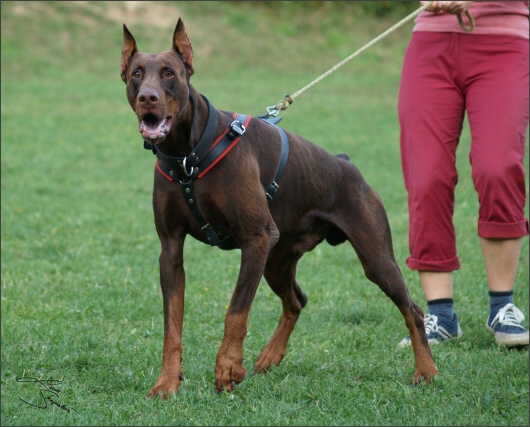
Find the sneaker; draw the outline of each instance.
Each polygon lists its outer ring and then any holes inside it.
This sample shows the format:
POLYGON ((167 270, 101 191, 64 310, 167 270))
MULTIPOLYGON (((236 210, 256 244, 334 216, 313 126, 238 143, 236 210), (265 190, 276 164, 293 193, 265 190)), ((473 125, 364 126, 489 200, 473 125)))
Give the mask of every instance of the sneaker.
MULTIPOLYGON (((462 335, 462 331, 457 320, 457 330, 456 335, 452 335, 444 326, 438 324, 438 316, 429 314, 425 314, 424 319, 426 334, 430 345, 434 344, 438 344, 446 340, 456 338, 460 338, 462 335)), ((411 345, 411 341, 410 336, 407 336, 397 345, 401 348, 403 348, 411 345)))
POLYGON ((507 347, 529 345, 529 332, 521 324, 525 318, 524 314, 512 303, 508 303, 501 309, 498 312, 494 318, 486 323, 487 328, 495 337, 496 343, 507 347))

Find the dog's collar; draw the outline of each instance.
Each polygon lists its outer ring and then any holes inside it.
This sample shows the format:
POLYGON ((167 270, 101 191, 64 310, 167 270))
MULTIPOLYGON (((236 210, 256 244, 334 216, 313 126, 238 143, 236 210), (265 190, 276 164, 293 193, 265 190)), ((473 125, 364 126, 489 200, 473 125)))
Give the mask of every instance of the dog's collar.
POLYGON ((234 113, 234 120, 230 126, 214 141, 208 145, 208 149, 203 157, 194 156, 172 157, 166 155, 157 149, 157 168, 168 180, 177 180, 181 182, 191 181, 197 178, 201 178, 223 158, 240 140, 241 135, 245 132, 247 126, 252 116, 234 113), (199 158, 198 162, 195 160, 199 158))
POLYGON ((172 180, 174 175, 178 176, 181 181, 185 180, 190 181, 196 178, 201 178, 208 171, 238 143, 252 117, 247 115, 234 113, 234 120, 226 131, 214 141, 215 134, 217 130, 217 112, 205 96, 201 95, 208 105, 208 115, 207 124, 199 141, 194 149, 187 156, 179 157, 169 156, 163 153, 156 145, 152 145, 144 140, 144 148, 151 149, 156 156, 158 160, 162 160, 171 178, 172 180))

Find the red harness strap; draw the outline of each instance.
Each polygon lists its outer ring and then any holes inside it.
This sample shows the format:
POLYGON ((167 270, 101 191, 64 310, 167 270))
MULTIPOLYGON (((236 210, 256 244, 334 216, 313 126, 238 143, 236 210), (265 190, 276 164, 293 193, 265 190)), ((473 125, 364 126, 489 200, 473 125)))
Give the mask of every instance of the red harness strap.
POLYGON ((160 167, 158 157, 156 160, 155 166, 156 164, 156 169, 167 179, 170 181, 171 181, 175 180, 170 176, 160 167))
MULTIPOLYGON (((213 152, 221 141, 225 144, 229 143, 224 147, 219 147, 217 148, 223 150, 215 155, 218 156, 214 158, 211 163, 206 166, 195 178, 201 178, 223 158, 240 140, 240 135, 235 138, 228 136, 228 132, 233 132, 232 127, 229 127, 213 142, 208 151, 208 154, 203 158, 206 159, 208 155, 213 152), (226 142, 222 140, 226 138, 226 142)), ((175 180, 172 175, 173 170, 164 170, 159 164, 158 158, 157 157, 156 166, 157 170, 167 179, 171 182, 175 180)), ((243 129, 247 127, 251 119, 251 116, 247 115, 244 123, 243 124, 243 129)), ((238 114, 234 112, 234 119, 238 119, 238 114)))
MULTIPOLYGON (((233 140, 228 147, 226 147, 220 155, 206 168, 196 177, 201 178, 227 154, 240 140, 240 136, 239 136, 233 140)), ((210 153, 214 149, 219 142, 227 135, 231 128, 229 128, 214 141, 209 151, 210 153)), ((252 118, 248 115, 243 125, 245 129, 252 118)), ((237 119, 238 114, 234 112, 234 119, 237 119)))

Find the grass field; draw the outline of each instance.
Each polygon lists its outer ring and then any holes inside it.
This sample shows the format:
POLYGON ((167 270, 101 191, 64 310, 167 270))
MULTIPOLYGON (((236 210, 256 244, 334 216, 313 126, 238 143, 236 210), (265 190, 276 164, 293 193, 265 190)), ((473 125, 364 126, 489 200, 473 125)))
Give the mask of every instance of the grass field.
MULTIPOLYGON (((309 297, 281 365, 265 375, 249 376, 233 393, 215 394, 213 385, 215 357, 222 339, 224 315, 238 274, 239 251, 225 252, 187 239, 185 257, 187 280, 184 329, 184 381, 178 394, 167 401, 145 399, 160 373, 163 328, 162 300, 158 279, 159 245, 152 218, 151 202, 154 156, 144 149, 119 73, 122 43, 121 24, 126 23, 144 52, 170 49, 172 32, 179 16, 183 16, 195 55, 193 83, 216 107, 258 115, 289 93, 294 93, 404 16, 389 16, 377 20, 357 12, 353 3, 330 3, 304 8, 291 2, 277 5, 230 2, 65 2, 1 2, 1 425, 529 425, 528 349, 499 349, 484 325, 489 310, 485 272, 476 233, 477 198, 471 181, 468 157, 470 140, 467 125, 461 141, 455 220, 462 269, 455 273, 455 302, 464 334, 460 340, 431 348, 440 373, 431 386, 412 387, 413 353, 396 347, 407 331, 398 310, 365 275, 351 247, 321 245, 301 260, 297 279, 309 297), (16 380, 23 377, 61 381, 45 385, 16 380), (42 398, 51 395, 56 404, 42 398)), ((282 126, 308 137, 332 153, 347 152, 384 200, 393 232, 395 253, 414 300, 425 306, 416 273, 407 269, 407 207, 399 160, 399 130, 396 108, 401 62, 412 25, 406 25, 297 99, 283 114, 282 126)), ((254 300, 245 347, 245 365, 248 371, 272 334, 281 312, 281 304, 263 281, 254 300)), ((528 317, 529 252, 525 238, 514 300, 528 317)))

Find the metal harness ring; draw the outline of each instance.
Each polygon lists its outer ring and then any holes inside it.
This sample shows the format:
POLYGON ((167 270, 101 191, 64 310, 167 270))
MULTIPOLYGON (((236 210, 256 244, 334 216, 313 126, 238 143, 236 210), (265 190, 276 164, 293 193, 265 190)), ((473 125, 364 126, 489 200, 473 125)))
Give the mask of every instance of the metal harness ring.
POLYGON ((193 173, 193 166, 191 167, 189 173, 186 168, 186 163, 187 157, 184 157, 182 165, 183 171, 186 176, 191 177, 193 173))

